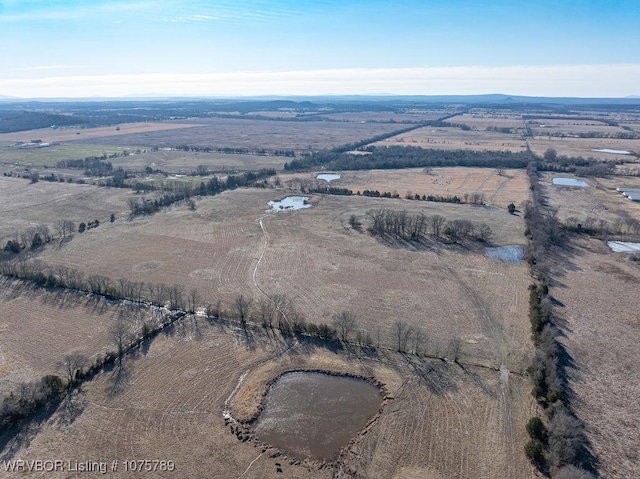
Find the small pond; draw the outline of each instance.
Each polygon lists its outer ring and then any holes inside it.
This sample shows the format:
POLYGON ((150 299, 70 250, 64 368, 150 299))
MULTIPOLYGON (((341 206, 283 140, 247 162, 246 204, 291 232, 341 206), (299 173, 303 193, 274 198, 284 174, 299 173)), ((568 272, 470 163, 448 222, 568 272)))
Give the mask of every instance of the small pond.
POLYGON ((265 406, 255 425, 255 436, 260 440, 286 451, 295 456, 323 460, 335 460, 341 449, 345 447, 380 409, 384 397, 379 388, 365 380, 313 372, 294 372, 283 375, 271 387, 266 397, 265 406))
POLYGON ((268 204, 273 211, 299 210, 298 209, 310 208, 312 205, 305 202, 311 198, 303 196, 290 196, 278 201, 269 201, 268 204))
POLYGON ((626 253, 640 253, 640 243, 634 242, 608 241, 607 244, 613 252, 626 253))
POLYGON ((328 173, 322 173, 317 175, 317 179, 322 180, 329 182, 333 181, 334 180, 340 179, 341 175, 340 174, 328 173))
POLYGON ((571 178, 558 177, 554 177, 552 181, 553 185, 568 186, 585 187, 589 187, 590 185, 584 181, 579 179, 571 178))
POLYGON ((508 246, 494 247, 489 247, 485 250, 487 257, 493 261, 517 264, 522 262, 524 255, 524 247, 520 245, 506 245, 508 246))

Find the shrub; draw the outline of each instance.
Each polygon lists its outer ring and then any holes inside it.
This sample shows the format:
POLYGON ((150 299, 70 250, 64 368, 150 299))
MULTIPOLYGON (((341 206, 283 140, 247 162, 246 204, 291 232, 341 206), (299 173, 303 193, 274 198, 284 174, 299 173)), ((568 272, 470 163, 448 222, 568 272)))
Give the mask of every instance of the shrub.
POLYGON ((547 439, 547 431, 545 426, 542 420, 538 417, 531 417, 526 426, 526 429, 531 439, 536 439, 542 443, 545 443, 547 439))
POLYGON ((531 439, 525 446, 525 454, 534 465, 540 470, 544 468, 546 464, 544 453, 544 446, 539 440, 535 439, 531 439))

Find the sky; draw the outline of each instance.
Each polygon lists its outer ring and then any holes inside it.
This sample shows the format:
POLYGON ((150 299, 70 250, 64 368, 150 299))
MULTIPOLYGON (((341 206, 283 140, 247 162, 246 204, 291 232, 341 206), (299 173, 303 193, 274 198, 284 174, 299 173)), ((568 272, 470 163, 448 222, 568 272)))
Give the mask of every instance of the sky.
POLYGON ((565 97, 623 97, 640 94, 640 0, 270 0, 173 1, 145 0, 0 0, 0 98, 8 96, 20 98, 166 96, 352 95, 357 94, 438 95, 503 93, 513 95, 565 97))

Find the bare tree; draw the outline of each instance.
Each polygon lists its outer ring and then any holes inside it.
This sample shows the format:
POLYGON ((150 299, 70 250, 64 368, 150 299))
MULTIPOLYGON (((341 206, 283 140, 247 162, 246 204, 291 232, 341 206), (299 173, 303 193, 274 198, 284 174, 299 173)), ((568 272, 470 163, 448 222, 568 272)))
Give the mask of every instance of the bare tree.
POLYGON ((258 303, 258 316, 264 329, 271 329, 273 326, 273 321, 276 311, 274 302, 272 300, 265 298, 258 303))
POLYGON ((70 385, 74 384, 76 380, 76 373, 88 364, 88 358, 84 355, 80 353, 72 353, 65 356, 63 360, 59 365, 59 369, 63 372, 67 380, 67 384, 70 385))
POLYGON ((460 355, 462 344, 462 339, 456 335, 450 340, 449 345, 449 353, 455 363, 458 361, 460 355))
POLYGON ((395 337, 397 341, 397 350, 401 352, 406 352, 408 342, 414 330, 409 326, 407 322, 403 320, 396 320, 393 324, 392 329, 395 337))
POLYGON ((141 208, 142 207, 141 203, 138 198, 134 197, 129 197, 126 202, 130 210, 131 216, 135 216, 141 208))
POLYGON ((343 342, 346 342, 350 333, 357 327, 357 320, 355 314, 349 311, 343 311, 333 316, 333 320, 336 325, 337 330, 340 338, 343 342))
POLYGON ((90 291, 96 294, 107 294, 112 288, 112 284, 110 278, 105 276, 96 274, 92 274, 87 277, 87 281, 90 291))
POLYGON ((429 223, 431 227, 432 233, 436 238, 440 238, 442 230, 446 222, 446 218, 440 215, 433 215, 429 217, 429 223))
POLYGON ((62 219, 64 220, 59 220, 55 223, 55 227, 59 235, 64 239, 67 235, 71 235, 75 230, 75 225, 73 221, 66 219, 62 219))
POLYGON ((194 314, 199 304, 200 300, 200 296, 198 290, 194 288, 189 291, 187 302, 188 300, 188 311, 192 314, 194 314))
POLYGON ((414 354, 419 355, 422 353, 422 349, 427 340, 427 336, 425 332, 420 328, 415 328, 413 336, 413 350, 414 354))
POLYGON ((251 299, 245 297, 241 293, 234 301, 235 308, 243 328, 246 327, 246 323, 252 303, 251 299))
POLYGON ((118 361, 118 366, 122 367, 122 358, 126 349, 130 342, 131 337, 128 325, 123 318, 117 318, 110 328, 110 335, 113 342, 117 349, 118 361))
POLYGON ((184 287, 181 285, 174 285, 167 287, 166 292, 169 303, 169 309, 175 310, 182 309, 184 304, 183 297, 184 287))

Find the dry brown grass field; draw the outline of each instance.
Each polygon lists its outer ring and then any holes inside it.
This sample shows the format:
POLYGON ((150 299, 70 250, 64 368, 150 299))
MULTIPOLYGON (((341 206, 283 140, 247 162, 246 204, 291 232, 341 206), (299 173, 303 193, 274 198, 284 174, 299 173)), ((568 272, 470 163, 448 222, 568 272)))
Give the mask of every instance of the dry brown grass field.
POLYGON ((147 122, 143 123, 123 123, 116 126, 89 128, 67 127, 63 127, 55 129, 51 128, 47 128, 9 133, 0 134, 0 142, 29 142, 35 139, 39 139, 48 143, 73 141, 83 139, 92 139, 153 132, 186 129, 201 126, 196 123, 152 122, 147 122))
POLYGON ((155 131, 151 130, 140 133, 112 132, 116 135, 83 139, 81 134, 76 141, 82 144, 98 144, 107 146, 122 145, 136 145, 164 147, 172 147, 180 145, 208 146, 214 148, 282 149, 302 152, 333 147, 357 141, 395 130, 400 128, 397 124, 387 123, 318 122, 278 121, 225 118, 181 120, 180 125, 193 125, 193 128, 155 131))
POLYGON ((450 150, 460 149, 486 151, 506 151, 517 152, 526 151, 527 145, 519 134, 509 134, 491 131, 477 131, 473 130, 465 131, 461 129, 450 127, 433 127, 429 126, 398 135, 382 141, 374 143, 374 145, 381 146, 397 145, 450 150))
POLYGON ((617 220, 623 220, 630 216, 636 218, 640 217, 640 203, 631 201, 615 189, 620 186, 632 186, 640 188, 640 178, 628 177, 615 177, 608 179, 590 177, 582 179, 592 186, 587 188, 552 185, 553 177, 573 178, 572 175, 546 173, 541 177, 545 194, 549 201, 549 205, 558 209, 558 216, 563 221, 570 217, 577 217, 582 224, 586 218, 591 217, 597 220, 601 219, 613 223, 617 220))
POLYGON ((2 279, 0 285, 0 394, 8 393, 21 383, 38 380, 47 374, 63 374, 58 366, 66 354, 81 353, 92 361, 106 352, 114 349, 109 331, 114 321, 124 315, 134 327, 151 313, 131 309, 75 292, 65 291, 50 291, 17 281, 2 279))
POLYGON ((548 148, 555 149, 558 155, 573 156, 581 156, 584 158, 595 158, 603 160, 631 160, 633 156, 625 154, 624 155, 612 153, 600 152, 593 150, 603 149, 622 150, 632 152, 640 150, 640 139, 589 138, 565 138, 541 136, 536 136, 534 139, 527 139, 531 149, 536 155, 542 156, 548 148))
MULTIPOLYGON (((119 461, 141 459, 172 460, 176 466, 173 473, 145 473, 145 477, 276 478, 317 478, 346 477, 349 469, 358 469, 358 477, 381 478, 535 478, 532 468, 521 452, 525 442, 524 424, 534 408, 526 379, 473 367, 466 368, 436 360, 406 359, 394 353, 382 351, 376 358, 325 349, 306 342, 285 342, 281 339, 248 334, 221 324, 210 325, 204 320, 190 319, 153 341, 147 351, 124 361, 124 374, 104 373, 83 387, 83 393, 76 398, 79 411, 71 422, 58 412, 14 445, 12 456, 27 460, 48 457, 74 461, 119 461), (376 421, 356 439, 338 469, 308 460, 297 460, 252 440, 239 441, 225 423, 222 413, 229 406, 233 412, 254 388, 283 371, 317 368, 371 377, 383 382, 390 396, 376 421)), ((69 477, 68 473, 33 473, 27 477, 69 477)), ((117 472, 109 471, 108 477, 131 477, 120 464, 117 472)), ((99 477, 101 473, 84 473, 82 477, 99 477)))
MULTIPOLYGON (((528 198, 528 179, 524 170, 505 169, 500 176, 494 168, 476 168, 452 167, 450 168, 430 168, 426 173, 424 168, 414 168, 391 170, 374 170, 340 171, 341 178, 332 181, 331 186, 350 189, 354 192, 367 190, 385 192, 397 192, 403 199, 407 193, 426 195, 457 196, 461 197, 465 194, 482 193, 486 204, 505 207, 512 202, 517 206, 521 206, 528 198)), ((316 179, 317 172, 312 173, 286 174, 279 175, 283 184, 294 178, 316 179)), ((327 186, 326 182, 319 180, 318 185, 327 186)))
MULTIPOLYGON (((637 477, 640 473, 640 459, 636 445, 640 439, 640 427, 637 397, 640 386, 636 372, 638 365, 637 345, 640 340, 640 297, 637 292, 640 282, 640 266, 627 254, 612 252, 601 239, 581 237, 571 235, 568 247, 554 258, 556 284, 550 291, 560 304, 556 309, 563 326, 564 335, 562 339, 575 366, 569 368, 570 383, 576 396, 573 404, 579 417, 585 421, 588 437, 600 464, 599 469, 602 477, 613 478, 637 477)), ((640 217, 640 204, 629 201, 614 189, 619 185, 640 185, 637 178, 587 179, 598 187, 585 189, 545 187, 545 192, 551 204, 559 208, 559 217, 564 218, 571 215, 579 217, 594 216, 611 222, 618 218, 640 217)))
POLYGON ((469 358, 498 367, 503 360, 516 370, 524 369, 529 346, 527 327, 522 321, 526 314, 526 291, 528 275, 526 266, 494 263, 486 259, 482 247, 447 246, 431 243, 418 246, 388 244, 366 233, 352 230, 348 225, 349 215, 355 214, 364 220, 367 211, 374 208, 404 209, 485 223, 493 230, 492 244, 524 244, 524 223, 520 217, 508 214, 504 207, 460 205, 402 200, 328 196, 313 198, 314 208, 266 215, 267 201, 288 195, 285 191, 263 190, 236 190, 199 201, 195 213, 180 207, 148 217, 106 225, 86 232, 60 247, 49 247, 39 256, 49 264, 62 264, 80 269, 86 274, 97 273, 113 278, 125 277, 137 281, 183 285, 186 291, 198 289, 203 304, 215 304, 219 299, 229 311, 235 298, 241 292, 260 300, 263 294, 285 293, 311 322, 317 323, 330 321, 333 314, 349 309, 358 315, 362 327, 375 337, 379 330, 383 343, 392 346, 391 327, 394 320, 400 318, 423 328, 429 337, 429 348, 433 354, 448 355, 450 342, 459 338, 463 342, 462 353, 469 358), (264 235, 257 220, 263 216, 264 235))
POLYGON ((516 113, 508 114, 494 114, 484 111, 479 112, 467 113, 461 115, 455 116, 446 120, 447 123, 458 124, 465 124, 475 130, 485 130, 489 127, 506 128, 519 129, 524 128, 524 122, 520 114, 516 113))
POLYGON ((126 199, 133 194, 130 190, 101 188, 90 185, 63 183, 54 183, 43 181, 32 184, 27 180, 15 178, 0 177, 0 241, 3 247, 8 238, 23 231, 32 226, 46 224, 55 232, 54 225, 57 220, 71 219, 76 225, 83 221, 86 223, 98 219, 106 228, 109 224, 109 217, 113 212, 119 220, 127 215, 126 199))
POLYGON ((142 171, 149 167, 167 172, 181 174, 188 174, 194 172, 199 165, 206 165, 210 172, 226 172, 238 170, 243 171, 254 171, 263 168, 273 168, 277 170, 282 170, 285 162, 290 161, 290 157, 270 155, 234 154, 199 152, 189 152, 172 149, 161 149, 157 151, 149 151, 109 160, 115 168, 120 167, 127 170, 142 171))
POLYGON ((638 364, 637 346, 640 341, 640 297, 637 292, 640 285, 640 267, 637 262, 630 261, 629 255, 613 252, 599 239, 576 239, 571 241, 571 254, 560 258, 559 264, 564 266, 565 274, 558 278, 558 285, 550 290, 562 306, 556 310, 565 324, 563 341, 576 366, 569 369, 570 383, 576 395, 574 406, 579 417, 585 422, 587 434, 599 463, 599 470, 603 477, 623 479, 640 476, 640 460, 637 445, 640 441, 640 405, 637 400, 640 389, 640 381, 637 374, 638 364))
POLYGON ((373 111, 369 112, 350 112, 330 113, 321 115, 329 119, 350 122, 396 122, 400 123, 407 122, 416 122, 428 120, 434 120, 450 114, 448 111, 444 110, 437 110, 405 112, 377 112, 373 111))

